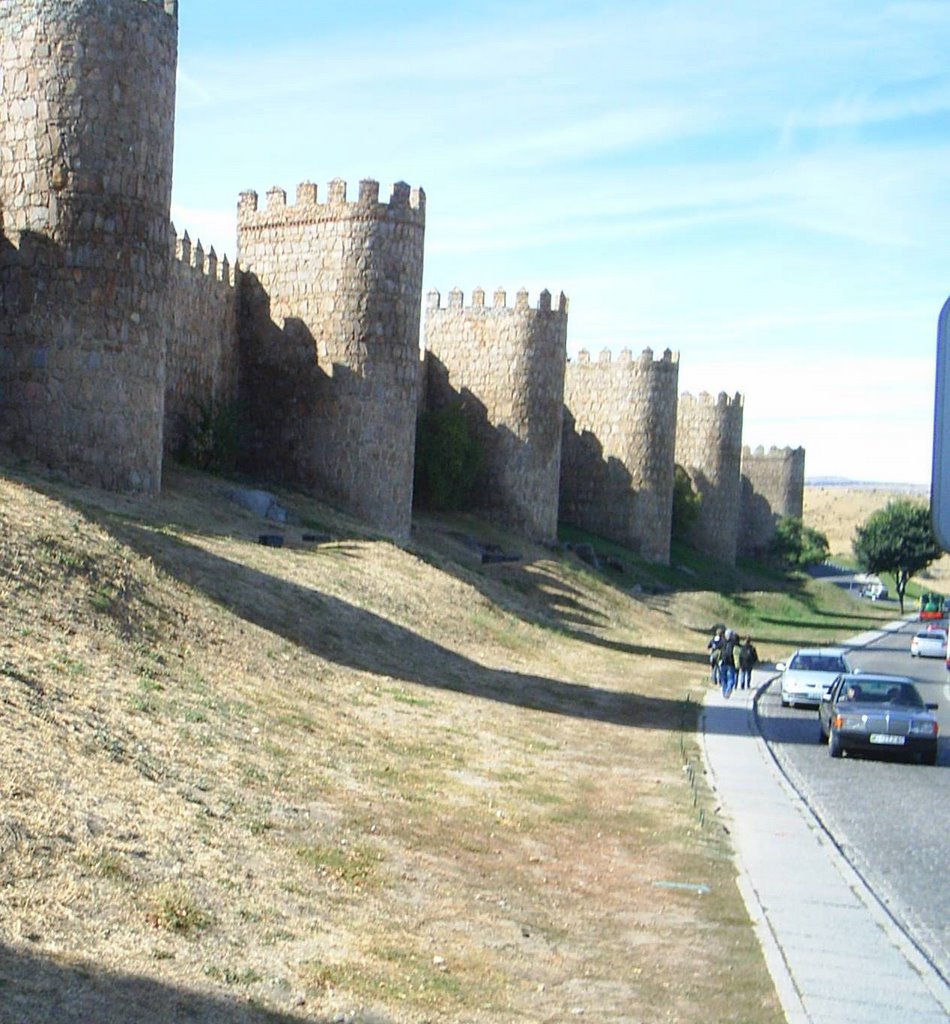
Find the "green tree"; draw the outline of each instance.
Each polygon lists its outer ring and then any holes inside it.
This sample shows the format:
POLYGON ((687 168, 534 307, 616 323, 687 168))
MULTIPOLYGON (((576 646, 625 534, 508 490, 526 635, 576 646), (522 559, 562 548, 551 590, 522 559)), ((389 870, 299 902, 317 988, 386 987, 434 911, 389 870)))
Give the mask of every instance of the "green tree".
POLYGON ((904 596, 909 579, 924 569, 943 554, 933 534, 929 506, 909 499, 899 499, 890 502, 867 518, 864 524, 856 529, 852 545, 855 558, 866 572, 875 574, 888 573, 893 575, 902 615, 904 610, 904 596))
POLYGON ((782 565, 797 567, 820 563, 826 560, 830 552, 828 538, 814 527, 803 525, 801 518, 789 516, 780 518, 776 524, 775 533, 770 544, 770 555, 782 565))
POLYGON ((187 424, 176 454, 179 461, 203 470, 226 473, 235 469, 240 443, 240 410, 237 404, 215 405, 195 402, 192 416, 187 424))
POLYGON ((690 476, 682 465, 676 463, 674 470, 671 534, 678 540, 684 540, 699 514, 701 502, 701 496, 694 490, 690 476))
POLYGON ((481 448, 468 423, 461 401, 439 409, 422 414, 417 422, 414 481, 414 501, 418 506, 438 511, 462 510, 474 487, 482 462, 481 448))

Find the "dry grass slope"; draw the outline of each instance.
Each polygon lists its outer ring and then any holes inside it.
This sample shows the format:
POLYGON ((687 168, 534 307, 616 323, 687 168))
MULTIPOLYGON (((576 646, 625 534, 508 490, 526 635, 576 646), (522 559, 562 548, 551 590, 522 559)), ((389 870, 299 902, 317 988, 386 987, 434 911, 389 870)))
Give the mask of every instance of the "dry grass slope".
MULTIPOLYGON (((728 839, 685 759, 696 765, 690 706, 702 689, 704 629, 725 609, 741 615, 741 605, 698 593, 630 596, 568 558, 529 548, 522 563, 478 566, 445 522, 422 520, 408 552, 363 534, 354 524, 299 495, 283 495, 297 521, 280 550, 256 544, 262 523, 227 499, 223 481, 175 471, 160 499, 140 502, 8 473, 0 486, 0 1020, 6 1022, 332 1021, 551 1022, 582 1018, 603 1021, 779 1021, 780 1013, 735 884, 728 839), (315 546, 298 542, 303 530, 326 531, 335 539, 315 546)), ((786 639, 762 638, 765 652, 786 639)))

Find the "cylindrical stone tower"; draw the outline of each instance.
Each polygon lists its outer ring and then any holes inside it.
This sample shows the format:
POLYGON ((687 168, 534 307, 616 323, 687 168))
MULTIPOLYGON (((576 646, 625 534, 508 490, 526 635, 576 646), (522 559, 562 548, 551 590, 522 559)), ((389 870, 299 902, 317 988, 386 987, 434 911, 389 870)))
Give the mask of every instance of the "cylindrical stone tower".
POLYGON ((746 445, 741 452, 741 508, 739 550, 742 555, 759 556, 765 554, 775 533, 775 527, 779 519, 789 517, 801 519, 803 514, 805 463, 805 450, 800 447, 796 449, 771 447, 767 452, 760 446, 753 451, 746 445))
POLYGON ((607 350, 593 363, 586 351, 581 351, 576 362, 568 363, 565 387, 559 518, 638 551, 645 559, 664 564, 669 563, 677 406, 678 359, 667 349, 658 361, 648 348, 636 359, 625 349, 615 363, 607 350))
POLYGON ((474 289, 471 306, 465 308, 461 290, 451 291, 445 309, 436 290, 428 294, 425 329, 427 403, 434 409, 459 399, 480 442, 484 459, 483 476, 476 497, 477 507, 491 517, 515 527, 531 539, 546 541, 556 539, 567 328, 567 300, 562 293, 554 309, 549 291, 541 292, 537 309, 530 307, 527 291, 518 291, 514 307, 508 307, 505 291, 495 291, 492 307, 486 307, 484 290, 474 289))
POLYGON ((304 486, 352 511, 386 535, 405 542, 410 534, 418 374, 425 211, 425 193, 398 182, 387 202, 380 202, 378 182, 361 181, 357 201, 347 201, 345 182, 336 179, 329 184, 326 202, 318 203, 317 186, 307 182, 298 186, 295 205, 287 205, 285 191, 272 188, 261 211, 256 192, 241 193, 238 210, 238 249, 243 312, 240 399, 252 427, 244 453, 248 470, 304 486))
POLYGON ((743 401, 738 393, 732 398, 721 392, 716 400, 705 392, 696 397, 686 394, 680 396, 677 413, 676 460, 687 472, 701 499, 699 514, 690 534, 690 541, 701 552, 731 566, 736 563, 740 510, 740 464, 742 444, 743 401))
POLYGON ((0 93, 0 207, 4 223, 0 254, 0 442, 18 453, 62 469, 77 479, 111 488, 156 490, 160 487, 164 388, 164 347, 177 52, 177 3, 173 0, 5 0, 0 6, 0 93))

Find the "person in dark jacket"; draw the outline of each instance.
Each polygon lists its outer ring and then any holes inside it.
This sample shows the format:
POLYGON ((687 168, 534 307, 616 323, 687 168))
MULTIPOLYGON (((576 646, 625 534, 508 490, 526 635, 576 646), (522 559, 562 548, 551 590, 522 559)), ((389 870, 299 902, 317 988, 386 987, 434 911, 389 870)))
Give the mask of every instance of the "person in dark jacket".
POLYGON ((738 665, 739 669, 738 680, 738 688, 742 690, 751 688, 752 671, 759 660, 758 654, 751 637, 746 637, 738 652, 738 665))
POLYGON ((720 664, 721 652, 724 641, 724 628, 721 626, 717 626, 713 635, 707 643, 707 649, 709 652, 709 658, 711 674, 711 681, 712 685, 717 687, 721 684, 720 675, 720 664))
POLYGON ((736 674, 737 638, 733 630, 727 629, 724 634, 724 639, 720 659, 720 676, 723 696, 728 699, 736 684, 736 674))

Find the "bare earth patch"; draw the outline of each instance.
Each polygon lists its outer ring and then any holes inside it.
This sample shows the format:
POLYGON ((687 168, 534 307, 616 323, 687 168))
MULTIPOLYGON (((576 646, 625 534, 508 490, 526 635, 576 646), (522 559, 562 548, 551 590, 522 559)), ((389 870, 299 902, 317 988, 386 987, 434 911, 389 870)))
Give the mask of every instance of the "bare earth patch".
POLYGON ((295 519, 280 550, 256 543, 262 523, 225 498, 226 483, 175 470, 159 500, 134 500, 8 474, 0 494, 0 1021, 166 1024, 171 1021, 626 1022, 778 1022, 782 1016, 738 892, 730 848, 696 764, 693 710, 705 684, 702 644, 717 607, 697 594, 643 596, 609 585, 576 560, 522 545, 523 562, 481 567, 445 523, 420 520, 409 551, 365 535, 353 523, 299 495, 282 495, 295 519), (305 543, 306 531, 328 532, 328 543, 305 543))

